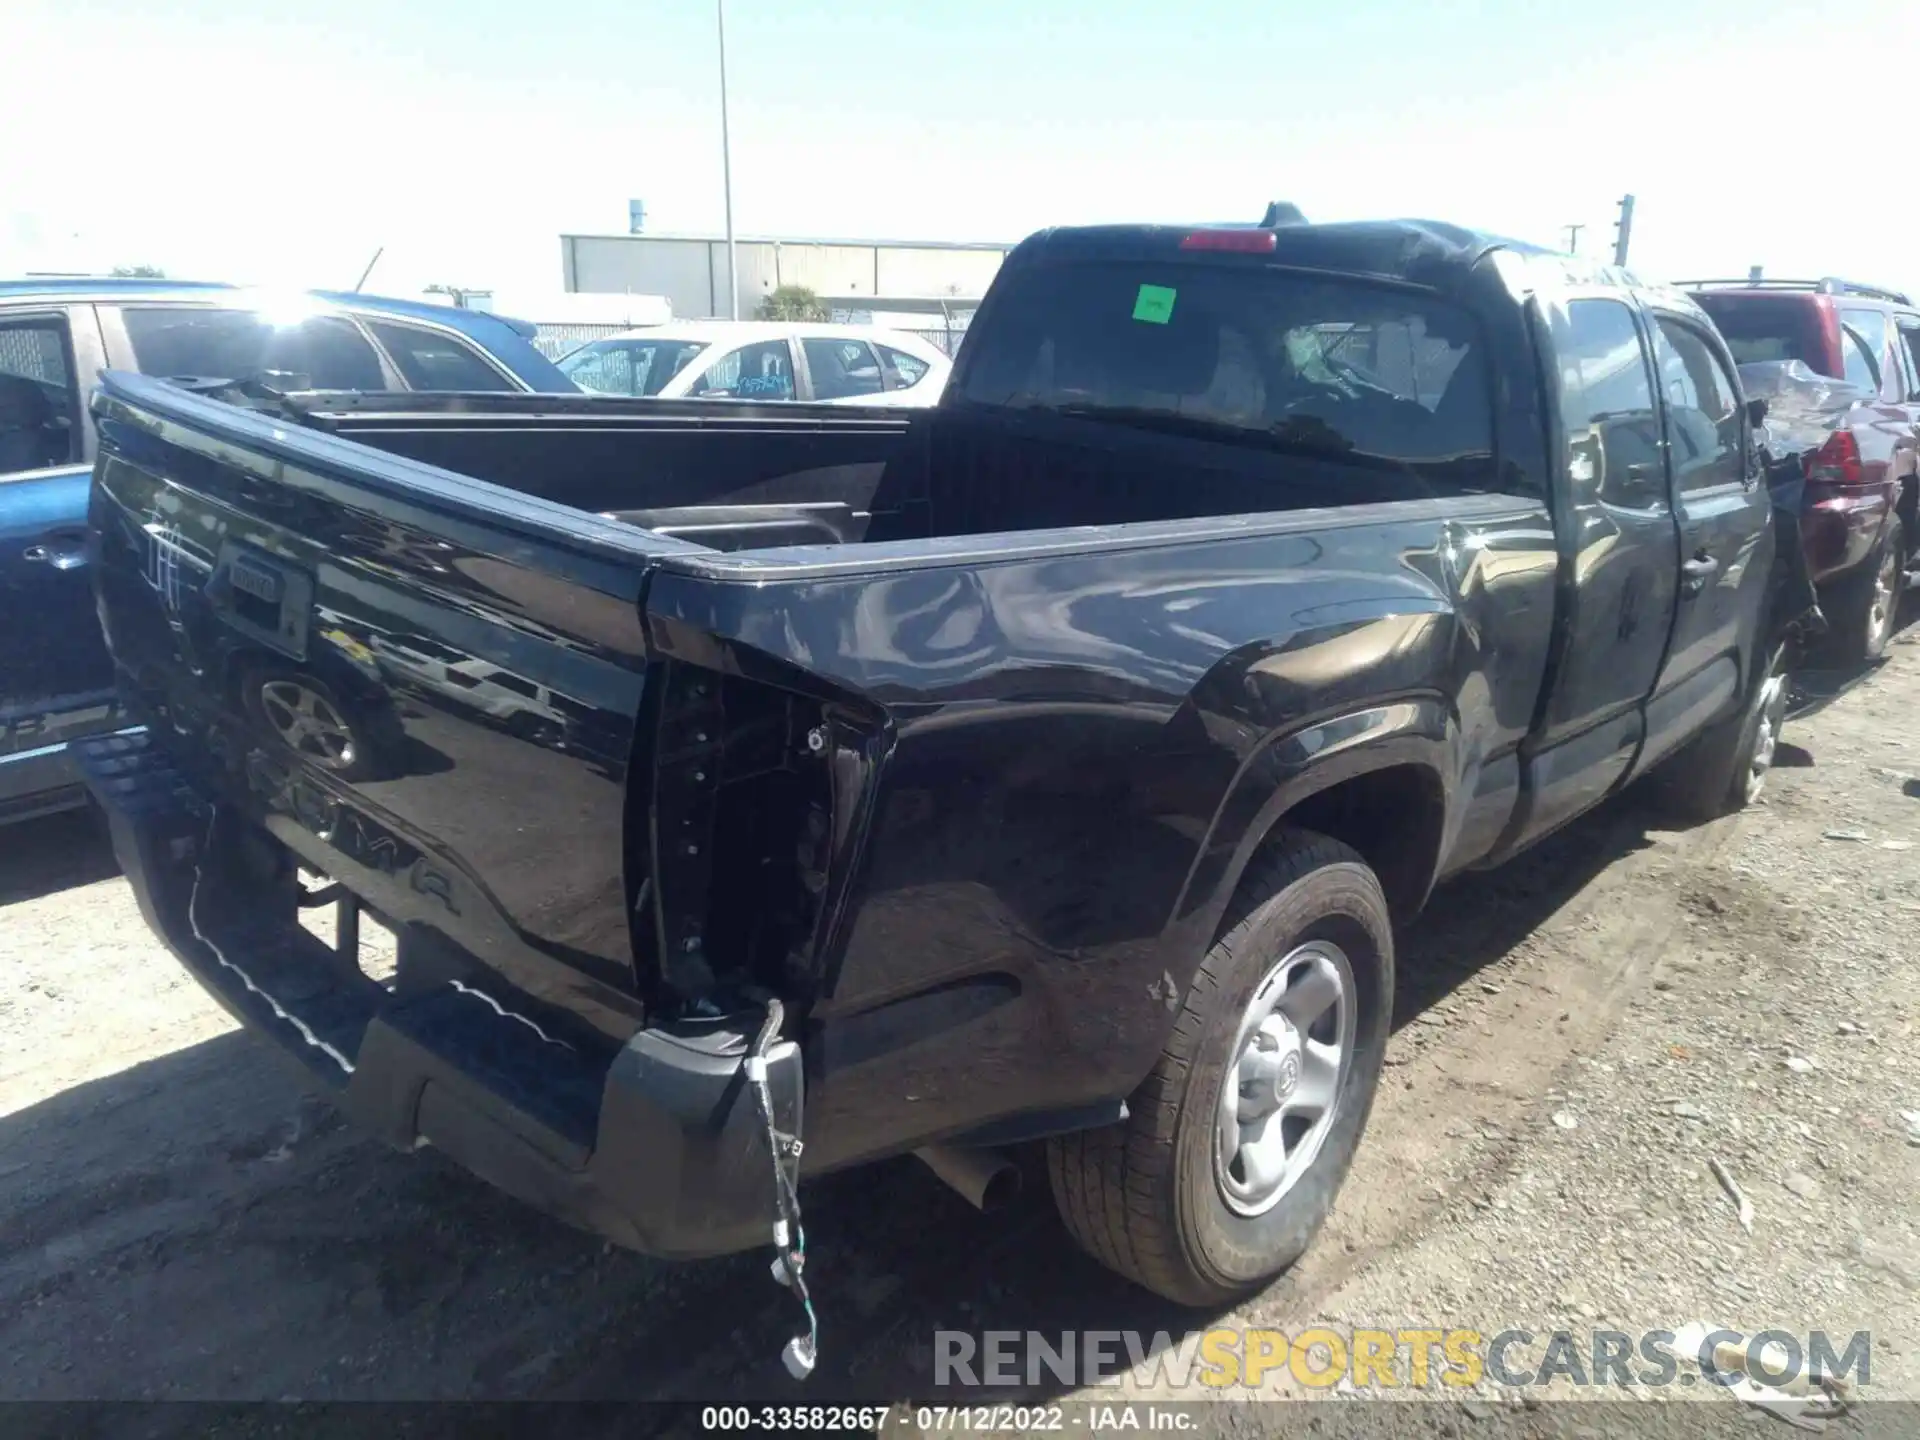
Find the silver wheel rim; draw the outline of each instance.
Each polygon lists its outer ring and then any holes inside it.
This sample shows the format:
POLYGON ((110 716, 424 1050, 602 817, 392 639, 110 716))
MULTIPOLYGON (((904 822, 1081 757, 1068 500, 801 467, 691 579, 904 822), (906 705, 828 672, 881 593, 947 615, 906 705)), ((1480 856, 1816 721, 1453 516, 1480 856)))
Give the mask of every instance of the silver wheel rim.
POLYGON ((1747 774, 1746 795, 1749 802, 1760 794, 1774 758, 1785 717, 1788 695, 1786 676, 1777 669, 1770 672, 1763 684, 1759 698, 1755 738, 1747 774))
POLYGON ((350 769, 357 757, 357 745, 350 726, 326 697, 294 681, 270 681, 260 688, 261 707, 275 735, 290 749, 316 759, 329 768, 350 769))
POLYGON ((1318 939, 1296 948, 1270 969, 1254 991, 1241 1018, 1217 1108, 1213 1150, 1216 1183, 1224 1203, 1237 1214, 1250 1217, 1266 1213, 1288 1193, 1313 1162, 1333 1125, 1352 1053, 1355 1024, 1355 989, 1351 964, 1340 946, 1318 939))
POLYGON ((1872 598, 1869 610, 1869 627, 1868 638, 1870 645, 1877 646, 1884 638, 1892 624, 1900 560, 1890 544, 1875 572, 1872 598))

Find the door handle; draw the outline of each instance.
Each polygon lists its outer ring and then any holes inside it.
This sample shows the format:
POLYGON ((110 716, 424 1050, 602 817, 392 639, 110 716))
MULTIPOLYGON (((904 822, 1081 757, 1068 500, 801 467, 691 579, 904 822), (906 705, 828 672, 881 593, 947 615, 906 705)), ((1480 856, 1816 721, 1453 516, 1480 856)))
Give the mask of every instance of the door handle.
POLYGON ((1682 593, 1687 596, 1696 596, 1704 590, 1708 582, 1720 567, 1720 562, 1710 554, 1702 552, 1681 565, 1682 581, 1682 593))
POLYGON ((23 557, 26 561, 49 564, 57 571, 70 571, 85 566, 87 561, 84 542, 67 540, 36 544, 28 547, 23 552, 23 557))

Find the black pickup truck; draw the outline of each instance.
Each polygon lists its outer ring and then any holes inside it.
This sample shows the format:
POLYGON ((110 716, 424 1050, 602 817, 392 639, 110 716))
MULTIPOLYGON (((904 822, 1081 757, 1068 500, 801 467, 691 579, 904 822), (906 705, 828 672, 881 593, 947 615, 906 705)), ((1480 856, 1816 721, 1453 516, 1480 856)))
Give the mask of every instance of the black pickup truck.
POLYGON ((101 381, 92 511, 99 605, 126 698, 149 731, 87 744, 81 757, 149 923, 206 987, 394 1145, 430 1145, 531 1203, 648 1253, 693 1258, 778 1242, 799 1279, 797 1178, 914 1151, 979 1199, 1005 1146, 1042 1138, 1065 1223, 1096 1257, 1166 1297, 1206 1305, 1260 1286, 1308 1245, 1348 1167, 1373 1100, 1394 992, 1394 937, 1449 874, 1499 863, 1665 761, 1675 794, 1708 816, 1750 801, 1766 773, 1786 695, 1769 579, 1775 534, 1748 404, 1723 341, 1691 300, 1579 262, 1434 223, 1049 230, 1008 257, 938 408, 916 415, 552 396, 280 396, 245 383, 211 393, 116 372, 101 381), (363 909, 399 935, 393 974, 360 962, 363 909), (316 903, 338 907, 340 942, 323 945, 298 919, 316 903))

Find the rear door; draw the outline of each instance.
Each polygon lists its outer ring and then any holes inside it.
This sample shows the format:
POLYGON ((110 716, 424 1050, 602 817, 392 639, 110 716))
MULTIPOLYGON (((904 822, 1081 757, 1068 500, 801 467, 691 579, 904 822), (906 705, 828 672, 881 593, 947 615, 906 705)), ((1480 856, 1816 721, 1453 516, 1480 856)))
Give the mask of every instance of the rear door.
POLYGON ((1642 766, 1654 762, 1735 703, 1742 687, 1764 605, 1772 554, 1770 495, 1760 481, 1760 466, 1731 359, 1711 329, 1690 317, 1654 311, 1652 335, 1672 499, 1680 531, 1680 584, 1672 634, 1654 702, 1649 706, 1648 747, 1642 766))
POLYGON ((1664 443, 1648 348, 1635 311, 1617 294, 1572 295, 1550 313, 1574 534, 1574 572, 1566 649, 1549 701, 1542 750, 1570 747, 1551 773, 1573 778, 1543 788, 1535 828, 1544 832, 1598 800, 1622 776, 1641 748, 1645 725, 1642 709, 1656 686, 1674 613, 1680 561, 1678 531, 1663 464, 1664 443))
POLYGON ((86 546, 87 430, 84 395, 102 360, 90 306, 0 311, 0 761, 106 726, 113 717, 112 676, 93 605, 86 546))

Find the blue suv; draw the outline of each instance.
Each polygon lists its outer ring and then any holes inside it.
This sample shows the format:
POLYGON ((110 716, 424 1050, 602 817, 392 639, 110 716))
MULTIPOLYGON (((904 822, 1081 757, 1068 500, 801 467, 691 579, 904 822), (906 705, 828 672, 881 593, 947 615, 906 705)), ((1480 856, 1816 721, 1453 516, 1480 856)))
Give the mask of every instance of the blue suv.
POLYGON ((101 369, 129 370, 170 377, 256 378, 280 390, 325 390, 577 393, 577 387, 531 345, 533 326, 482 312, 339 292, 268 293, 230 286, 141 279, 0 281, 0 824, 80 804, 83 797, 65 756, 68 741, 124 725, 87 575, 86 512, 95 438, 86 394, 101 369))

